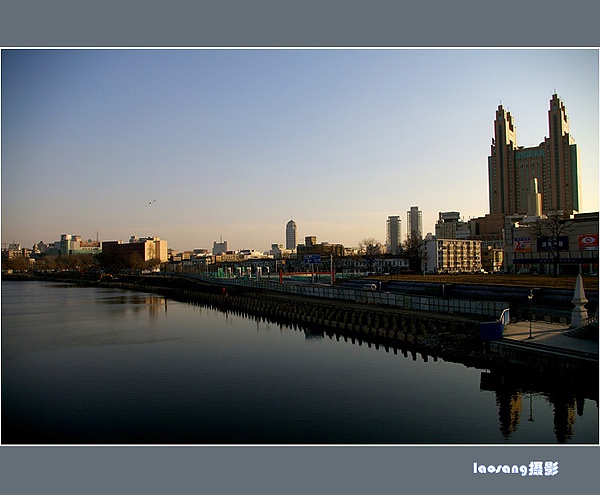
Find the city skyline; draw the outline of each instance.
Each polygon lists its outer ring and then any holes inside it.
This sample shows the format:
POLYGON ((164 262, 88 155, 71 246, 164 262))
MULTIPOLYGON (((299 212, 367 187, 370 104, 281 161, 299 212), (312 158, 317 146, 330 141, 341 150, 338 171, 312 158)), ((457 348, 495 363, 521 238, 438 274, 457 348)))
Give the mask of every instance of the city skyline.
POLYGON ((422 211, 423 234, 432 232, 440 211, 458 211, 464 219, 489 214, 487 164, 497 107, 501 103, 515 118, 520 146, 537 146, 547 134, 547 102, 555 91, 568 109, 570 128, 580 151, 581 212, 598 211, 598 49, 386 49, 102 50, 2 50, 2 243, 14 241, 28 247, 40 241, 51 242, 64 232, 106 240, 128 239, 130 235, 159 236, 177 250, 208 248, 222 236, 232 249, 268 250, 273 243, 285 244, 285 223, 293 218, 298 227, 298 239, 315 235, 319 241, 355 246, 365 237, 386 241, 386 219, 396 214, 403 218, 413 204, 422 211))

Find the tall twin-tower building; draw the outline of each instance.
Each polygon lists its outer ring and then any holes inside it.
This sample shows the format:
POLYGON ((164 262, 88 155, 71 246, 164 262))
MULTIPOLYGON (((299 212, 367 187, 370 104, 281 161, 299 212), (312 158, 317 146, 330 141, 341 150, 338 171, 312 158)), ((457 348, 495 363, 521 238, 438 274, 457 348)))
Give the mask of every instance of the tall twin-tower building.
POLYGON ((509 215, 516 214, 537 215, 560 211, 563 215, 568 216, 579 211, 578 149, 569 131, 569 123, 565 107, 557 95, 553 93, 548 114, 549 135, 536 147, 525 148, 517 145, 517 135, 513 116, 500 105, 497 110, 494 125, 494 136, 491 147, 491 154, 488 158, 489 193, 490 213, 509 215))

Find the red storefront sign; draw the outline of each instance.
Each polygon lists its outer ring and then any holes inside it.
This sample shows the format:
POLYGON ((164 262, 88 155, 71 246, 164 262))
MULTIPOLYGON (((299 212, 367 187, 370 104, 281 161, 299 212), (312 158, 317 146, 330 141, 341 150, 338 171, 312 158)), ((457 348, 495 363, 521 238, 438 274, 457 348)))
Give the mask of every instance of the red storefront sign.
POLYGON ((514 240, 514 252, 527 253, 531 252, 531 239, 529 238, 517 238, 515 239, 514 240))
POLYGON ((578 236, 578 240, 579 250, 598 250, 599 243, 598 242, 599 234, 585 234, 578 236))

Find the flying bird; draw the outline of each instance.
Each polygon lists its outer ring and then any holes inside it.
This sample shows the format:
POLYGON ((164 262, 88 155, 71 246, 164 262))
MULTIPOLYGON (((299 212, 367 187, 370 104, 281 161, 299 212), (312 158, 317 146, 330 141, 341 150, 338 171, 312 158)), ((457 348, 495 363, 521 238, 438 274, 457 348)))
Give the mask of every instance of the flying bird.
POLYGON ((148 202, 145 206, 146 207, 153 204, 155 201, 156 203, 156 199, 153 200, 148 202))

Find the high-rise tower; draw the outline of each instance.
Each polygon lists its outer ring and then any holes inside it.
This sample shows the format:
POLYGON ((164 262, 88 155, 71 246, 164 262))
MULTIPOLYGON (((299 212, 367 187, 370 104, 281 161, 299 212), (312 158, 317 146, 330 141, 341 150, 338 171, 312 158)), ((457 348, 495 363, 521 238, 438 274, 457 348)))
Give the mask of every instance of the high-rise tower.
POLYGON ((542 205, 544 212, 551 210, 563 210, 567 215, 579 211, 578 149, 569 131, 569 124, 565 107, 555 93, 550 102, 550 109, 548 113, 549 125, 549 137, 545 141, 547 151, 548 165, 542 175, 542 205), (545 205, 543 199, 547 197, 545 205))
POLYGON ((402 243, 401 232, 401 221, 399 216, 389 216, 387 220, 386 227, 386 245, 387 253, 394 255, 399 254, 402 243))
POLYGON ((422 234, 423 230, 422 225, 422 211, 419 210, 418 206, 411 206, 410 210, 407 213, 407 236, 415 235, 418 238, 423 238, 422 234))
POLYGON ((297 228, 296 223, 291 219, 286 225, 286 249, 291 250, 295 250, 297 246, 297 228))
POLYGON ((488 159, 489 199, 490 214, 526 214, 531 211, 530 202, 533 195, 541 194, 541 214, 561 210, 566 217, 579 210, 578 148, 569 132, 569 124, 565 107, 555 93, 551 100, 548 114, 549 134, 539 146, 527 148, 517 146, 516 129, 512 116, 500 104, 497 109, 490 155, 488 159))

